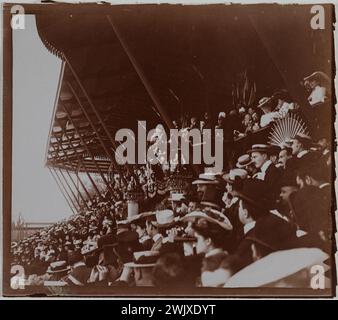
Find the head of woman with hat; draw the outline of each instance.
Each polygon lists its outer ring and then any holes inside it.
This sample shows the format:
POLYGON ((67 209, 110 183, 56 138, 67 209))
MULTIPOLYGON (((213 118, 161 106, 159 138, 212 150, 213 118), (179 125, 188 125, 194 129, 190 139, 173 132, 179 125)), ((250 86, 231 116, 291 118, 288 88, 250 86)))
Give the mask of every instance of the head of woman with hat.
POLYGON ((231 226, 231 228, 225 227, 220 223, 218 222, 218 218, 214 218, 204 213, 201 217, 196 220, 192 225, 197 242, 196 243, 196 250, 197 254, 204 253, 206 256, 214 253, 228 249, 231 232, 232 227, 229 221, 227 224, 225 224, 231 226))
POLYGON ((130 282, 130 278, 133 270, 134 274, 134 281, 136 286, 154 286, 153 275, 153 269, 159 257, 159 251, 136 251, 133 255, 133 260, 129 262, 124 264, 124 269, 120 278, 121 279, 127 282, 130 282))

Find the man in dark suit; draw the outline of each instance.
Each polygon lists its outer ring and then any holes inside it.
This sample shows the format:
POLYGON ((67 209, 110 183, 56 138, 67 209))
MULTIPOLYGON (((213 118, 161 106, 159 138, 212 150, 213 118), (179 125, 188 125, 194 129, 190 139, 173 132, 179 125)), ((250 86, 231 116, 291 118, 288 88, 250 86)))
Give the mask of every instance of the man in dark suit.
POLYGON ((244 236, 237 250, 236 254, 241 258, 243 267, 268 254, 275 251, 296 247, 297 243, 296 233, 292 225, 281 217, 274 214, 269 211, 270 202, 267 196, 269 192, 269 186, 262 181, 252 179, 246 181, 241 191, 234 191, 233 195, 239 197, 239 219, 243 225, 244 232, 244 236))
POLYGON ((298 170, 297 177, 297 182, 301 189, 291 198, 300 229, 307 233, 307 237, 313 242, 326 246, 328 240, 332 238, 333 234, 332 225, 332 189, 330 184, 326 179, 328 175, 326 166, 321 161, 317 161, 298 170))
POLYGON ((274 202, 277 198, 279 193, 280 187, 280 177, 281 173, 272 162, 269 158, 270 154, 270 146, 263 144, 255 144, 248 152, 251 156, 252 161, 257 169, 259 171, 252 177, 255 179, 261 180, 265 182, 268 186, 270 190, 267 196, 274 202))

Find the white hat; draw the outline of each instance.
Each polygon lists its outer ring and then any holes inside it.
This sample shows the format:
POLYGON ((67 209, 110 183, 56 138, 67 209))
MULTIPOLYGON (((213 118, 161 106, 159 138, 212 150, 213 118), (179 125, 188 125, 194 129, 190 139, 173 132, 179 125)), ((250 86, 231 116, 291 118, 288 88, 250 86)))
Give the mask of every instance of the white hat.
POLYGON ((185 199, 185 197, 183 193, 171 193, 170 197, 167 199, 170 201, 181 201, 185 199))
POLYGON ((253 263, 241 270, 230 278, 223 287, 259 287, 281 280, 302 270, 317 264, 321 264, 329 257, 326 253, 319 249, 315 248, 295 248, 297 249, 286 250, 274 252, 253 263))
POLYGON ((220 112, 218 116, 218 118, 226 118, 226 116, 225 112, 220 112))
POLYGON ((202 218, 210 222, 217 224, 224 229, 229 231, 233 229, 233 227, 230 221, 224 214, 217 210, 210 208, 205 212, 201 211, 194 211, 186 215, 181 218, 182 221, 193 221, 197 218, 202 218))

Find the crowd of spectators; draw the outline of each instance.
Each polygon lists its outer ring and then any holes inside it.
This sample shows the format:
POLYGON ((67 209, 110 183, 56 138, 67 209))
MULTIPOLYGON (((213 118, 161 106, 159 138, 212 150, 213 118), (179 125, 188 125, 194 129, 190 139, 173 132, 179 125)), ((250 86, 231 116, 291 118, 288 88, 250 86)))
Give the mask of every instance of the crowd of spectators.
MULTIPOLYGON (((117 287, 149 286, 182 288, 193 287, 238 287, 259 286, 310 287, 310 266, 324 262, 331 254, 333 232, 332 193, 331 176, 332 172, 331 137, 323 137, 315 142, 309 135, 299 133, 280 146, 257 143, 238 157, 232 160, 232 165, 220 173, 203 172, 190 181, 188 188, 179 191, 168 189, 160 196, 149 197, 150 183, 156 184, 159 175, 165 177, 174 173, 154 166, 134 166, 132 176, 124 172, 115 174, 109 190, 87 202, 78 213, 17 243, 12 243, 12 264, 24 266, 26 283, 33 285, 47 285, 52 281, 58 285, 71 288, 75 286, 88 287, 94 286, 117 287), (140 211, 131 213, 130 200, 126 195, 136 190, 143 196, 137 199, 140 211), (259 272, 253 277, 253 272, 257 269, 274 268, 269 272, 259 272), (298 261, 296 267, 288 261, 298 261)), ((286 91, 281 90, 271 96, 260 99, 257 106, 239 106, 228 113, 220 111, 217 121, 212 121, 211 115, 206 111, 201 119, 185 117, 172 123, 177 128, 187 130, 194 128, 220 128, 224 130, 224 139, 234 140, 265 127, 277 120, 297 111, 299 107, 288 95, 286 91)), ((306 88, 319 91, 313 83, 318 75, 305 79, 306 88)), ((327 98, 318 96, 317 108, 327 98)), ((18 276, 13 276, 12 281, 16 281, 18 276)))

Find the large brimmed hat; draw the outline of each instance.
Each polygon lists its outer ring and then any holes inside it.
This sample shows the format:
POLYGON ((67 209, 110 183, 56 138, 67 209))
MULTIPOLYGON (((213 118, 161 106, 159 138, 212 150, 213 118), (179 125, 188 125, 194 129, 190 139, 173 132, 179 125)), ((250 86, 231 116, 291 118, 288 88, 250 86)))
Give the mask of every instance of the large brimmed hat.
POLYGON ((154 211, 146 211, 148 212, 143 212, 134 216, 128 217, 128 220, 130 224, 136 223, 142 220, 146 220, 149 217, 155 216, 156 212, 154 211))
POLYGON ((155 227, 160 228, 165 228, 163 229, 169 228, 173 226, 177 223, 177 219, 175 219, 175 216, 173 211, 168 209, 164 210, 161 210, 156 212, 156 221, 151 221, 151 222, 155 227))
POLYGON ((269 105, 269 103, 273 100, 269 97, 264 97, 260 99, 257 108, 261 108, 265 106, 269 105))
POLYGON ((246 179, 248 175, 248 173, 247 171, 243 169, 236 168, 230 170, 229 173, 223 175, 222 178, 227 182, 230 184, 233 184, 238 181, 246 179))
POLYGON ((96 241, 90 241, 92 242, 87 242, 81 249, 81 254, 84 255, 89 255, 94 253, 97 252, 98 248, 98 245, 96 241))
POLYGON ((240 156, 237 161, 236 166, 237 168, 242 169, 246 167, 252 163, 252 162, 251 158, 249 154, 245 154, 241 156, 240 156))
POLYGON ((234 288, 241 287, 259 287, 267 285, 286 278, 304 269, 306 269, 315 265, 321 265, 329 257, 326 253, 317 248, 295 248, 297 249, 286 250, 274 252, 260 259, 241 270, 230 278, 223 287, 230 287, 234 288))
POLYGON ((250 154, 253 152, 269 153, 269 145, 263 144, 256 144, 252 145, 251 149, 246 152, 250 154))
POLYGON ((198 179, 193 181, 192 183, 193 185, 198 184, 208 184, 219 185, 220 183, 219 179, 218 179, 217 175, 210 173, 204 173, 200 174, 198 179))
POLYGON ((70 270, 70 267, 68 266, 66 261, 55 261, 57 262, 52 262, 49 266, 47 270, 47 273, 53 274, 56 273, 65 272, 70 270))
POLYGON ((224 214, 217 210, 211 209, 206 209, 208 210, 200 211, 194 211, 188 214, 181 218, 181 221, 191 221, 193 222, 197 220, 195 219, 204 219, 210 222, 218 225, 225 230, 230 231, 234 228, 233 227, 230 221, 224 214))
POLYGON ((159 251, 140 251, 138 252, 134 252, 133 257, 133 261, 131 262, 125 263, 124 266, 128 267, 139 268, 154 267, 160 255, 159 251))

